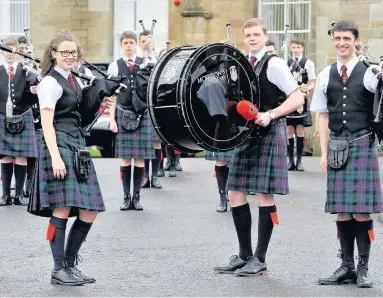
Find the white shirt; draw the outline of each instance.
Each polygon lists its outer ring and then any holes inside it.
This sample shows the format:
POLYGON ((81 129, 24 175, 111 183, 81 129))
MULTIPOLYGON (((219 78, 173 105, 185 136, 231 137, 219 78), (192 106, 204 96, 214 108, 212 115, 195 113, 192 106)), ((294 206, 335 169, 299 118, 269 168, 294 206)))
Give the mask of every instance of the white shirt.
MULTIPOLYGON (((311 104, 310 110, 314 112, 326 113, 328 112, 327 103, 327 89, 329 81, 331 65, 323 69, 318 75, 311 104)), ((376 75, 372 72, 370 67, 365 73, 363 79, 363 83, 366 89, 373 93, 375 93, 378 80, 376 75)), ((354 56, 346 65, 347 69, 346 72, 349 78, 352 72, 352 71, 356 65, 359 61, 356 55, 354 56)), ((342 72, 341 68, 343 64, 337 60, 337 69, 340 76, 342 72)))
MULTIPOLYGON (((285 61, 278 57, 271 57, 268 63, 267 73, 267 77, 270 82, 278 87, 281 91, 285 93, 287 97, 294 91, 299 88, 298 84, 294 79, 285 61)), ((254 55, 249 54, 249 61, 251 56, 255 56, 257 59, 254 65, 256 66, 262 58, 267 51, 266 47, 254 55)))
MULTIPOLYGON (((304 66, 304 68, 307 70, 308 80, 311 81, 316 79, 315 68, 314 62, 309 59, 308 58, 304 66)), ((296 62, 296 58, 298 58, 298 63, 302 60, 303 56, 302 55, 298 57, 294 57, 293 59, 295 62, 293 62, 292 66, 295 65, 296 62)))
MULTIPOLYGON (((113 76, 118 76, 119 72, 118 73, 118 68, 117 61, 114 61, 109 65, 107 73, 113 76)), ((135 54, 132 58, 128 58, 128 57, 124 55, 122 58, 125 62, 126 63, 128 68, 129 68, 128 60, 131 59, 134 61, 135 64, 136 60, 136 56, 135 54)))
MULTIPOLYGON (((37 89, 37 95, 39 100, 40 110, 47 108, 54 111, 57 101, 62 97, 63 91, 62 86, 58 83, 56 79, 51 76, 45 76, 41 81, 37 89)), ((55 65, 54 70, 56 71, 66 79, 68 79, 68 77, 71 73, 55 65)))
POLYGON ((9 64, 8 63, 4 58, 4 65, 3 65, 5 68, 9 76, 10 69, 11 65, 14 69, 14 75, 16 72, 16 70, 19 63, 18 62, 18 61, 13 62, 15 63, 9 64))

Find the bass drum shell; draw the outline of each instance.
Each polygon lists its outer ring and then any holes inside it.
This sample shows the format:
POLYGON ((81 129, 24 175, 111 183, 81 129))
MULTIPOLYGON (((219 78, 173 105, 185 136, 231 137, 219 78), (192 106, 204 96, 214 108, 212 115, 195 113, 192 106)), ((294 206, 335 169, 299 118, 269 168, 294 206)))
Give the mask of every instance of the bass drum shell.
POLYGON ((205 150, 218 152, 223 151, 229 151, 241 144, 249 137, 255 125, 253 121, 244 120, 239 124, 233 121, 233 104, 243 99, 253 102, 259 109, 258 81, 250 63, 247 58, 236 48, 225 44, 217 43, 198 47, 187 46, 174 48, 165 54, 154 67, 148 85, 148 99, 149 113, 155 129, 161 139, 175 150, 187 153, 195 153, 205 150))

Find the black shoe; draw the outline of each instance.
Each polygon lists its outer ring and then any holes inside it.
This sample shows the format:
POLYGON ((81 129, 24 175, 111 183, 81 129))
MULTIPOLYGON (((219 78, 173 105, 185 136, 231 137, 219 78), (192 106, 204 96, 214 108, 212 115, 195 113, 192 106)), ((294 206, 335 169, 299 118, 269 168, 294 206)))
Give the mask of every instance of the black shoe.
POLYGON ((301 162, 298 163, 297 161, 296 169, 294 170, 299 171, 305 171, 305 170, 301 162))
POLYGON ((85 283, 85 281, 81 278, 77 276, 70 270, 66 268, 63 268, 58 271, 52 271, 51 276, 51 284, 57 284, 70 286, 81 285, 85 283))
POLYGON ((122 205, 120 206, 120 210, 123 211, 125 211, 129 209, 131 202, 131 198, 130 194, 125 194, 122 205))
POLYGON ((227 212, 227 199, 226 192, 221 193, 220 191, 220 205, 217 207, 216 212, 221 212, 219 213, 227 212))
POLYGON ((168 171, 170 167, 170 162, 167 161, 164 165, 164 171, 168 171))
POLYGON ((87 275, 83 273, 76 267, 72 267, 67 269, 70 271, 76 276, 80 278, 85 282, 83 283, 93 283, 97 280, 93 277, 87 276, 87 275))
POLYGON ((133 198, 129 207, 130 210, 141 211, 143 210, 143 208, 139 201, 140 201, 140 195, 138 194, 136 194, 133 198))
POLYGON ((247 195, 256 195, 256 193, 254 192, 247 192, 247 195))
POLYGON ((174 168, 173 170, 169 170, 169 177, 177 177, 177 174, 174 168))
POLYGON ((146 177, 145 177, 142 179, 141 188, 150 188, 150 180, 146 177))
POLYGON ((353 270, 349 267, 342 264, 331 276, 324 278, 319 278, 318 283, 320 285, 331 285, 350 284, 355 284, 357 278, 355 270, 353 270))
POLYGON ((163 167, 162 169, 161 167, 158 171, 158 175, 156 176, 160 177, 164 177, 165 175, 163 167))
POLYGON ((28 200, 25 198, 19 195, 16 195, 14 198, 13 203, 14 205, 23 206, 27 206, 28 204, 28 200))
POLYGON ((153 188, 157 189, 161 189, 162 187, 162 186, 159 182, 158 178, 156 177, 152 177, 151 186, 153 188))
POLYGON ((5 206, 12 205, 12 199, 10 195, 3 195, 0 199, 0 206, 5 206))
POLYGON ((245 266, 248 262, 243 260, 238 256, 236 255, 234 255, 230 257, 229 262, 227 265, 222 266, 218 266, 214 268, 214 271, 217 273, 229 274, 233 274, 236 270, 241 268, 245 266))
POLYGON ((365 256, 361 257, 359 255, 359 262, 357 268, 357 281, 356 279, 357 287, 360 288, 371 288, 373 287, 373 283, 368 273, 368 255, 366 258, 365 256), (367 261, 366 259, 367 257, 367 261))
POLYGON ((183 171, 183 170, 179 162, 177 162, 175 166, 175 170, 178 171, 183 171))
POLYGON ((236 270, 234 273, 235 274, 238 276, 252 276, 261 275, 267 270, 267 266, 266 263, 260 262, 258 258, 256 257, 252 257, 252 258, 245 266, 241 268, 236 270))
POLYGON ((295 171, 296 168, 294 164, 290 162, 288 162, 288 171, 295 171))

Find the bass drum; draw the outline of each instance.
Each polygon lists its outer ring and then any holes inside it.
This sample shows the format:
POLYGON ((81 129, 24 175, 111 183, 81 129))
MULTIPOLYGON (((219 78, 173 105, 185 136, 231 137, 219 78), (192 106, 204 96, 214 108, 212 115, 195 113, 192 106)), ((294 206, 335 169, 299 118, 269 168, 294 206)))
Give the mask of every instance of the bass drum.
POLYGON ((148 103, 150 116, 156 131, 162 140, 176 150, 187 153, 195 153, 205 150, 218 152, 231 150, 245 141, 249 136, 255 125, 253 121, 242 120, 240 124, 234 123, 233 117, 235 109, 235 103, 242 99, 252 102, 259 108, 258 91, 258 81, 250 63, 246 57, 236 48, 225 44, 218 43, 197 47, 186 46, 174 48, 168 52, 158 61, 151 74, 148 87, 148 103))

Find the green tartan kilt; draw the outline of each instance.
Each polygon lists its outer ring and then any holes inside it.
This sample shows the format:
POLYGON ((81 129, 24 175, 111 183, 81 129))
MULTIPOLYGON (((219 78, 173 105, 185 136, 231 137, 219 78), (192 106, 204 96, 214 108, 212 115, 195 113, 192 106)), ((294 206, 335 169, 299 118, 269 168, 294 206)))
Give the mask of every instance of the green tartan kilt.
POLYGON ((42 140, 37 164, 33 179, 33 183, 28 210, 32 214, 45 217, 51 217, 54 208, 72 207, 70 216, 77 216, 79 209, 94 211, 105 211, 105 207, 95 170, 93 163, 91 164, 92 168, 90 177, 84 181, 79 181, 76 176, 74 164, 74 156, 72 152, 76 149, 85 149, 85 139, 81 137, 75 138, 64 132, 56 131, 56 136, 60 154, 66 168, 67 174, 63 180, 56 179, 53 172, 52 163, 49 151, 43 139, 42 140))

